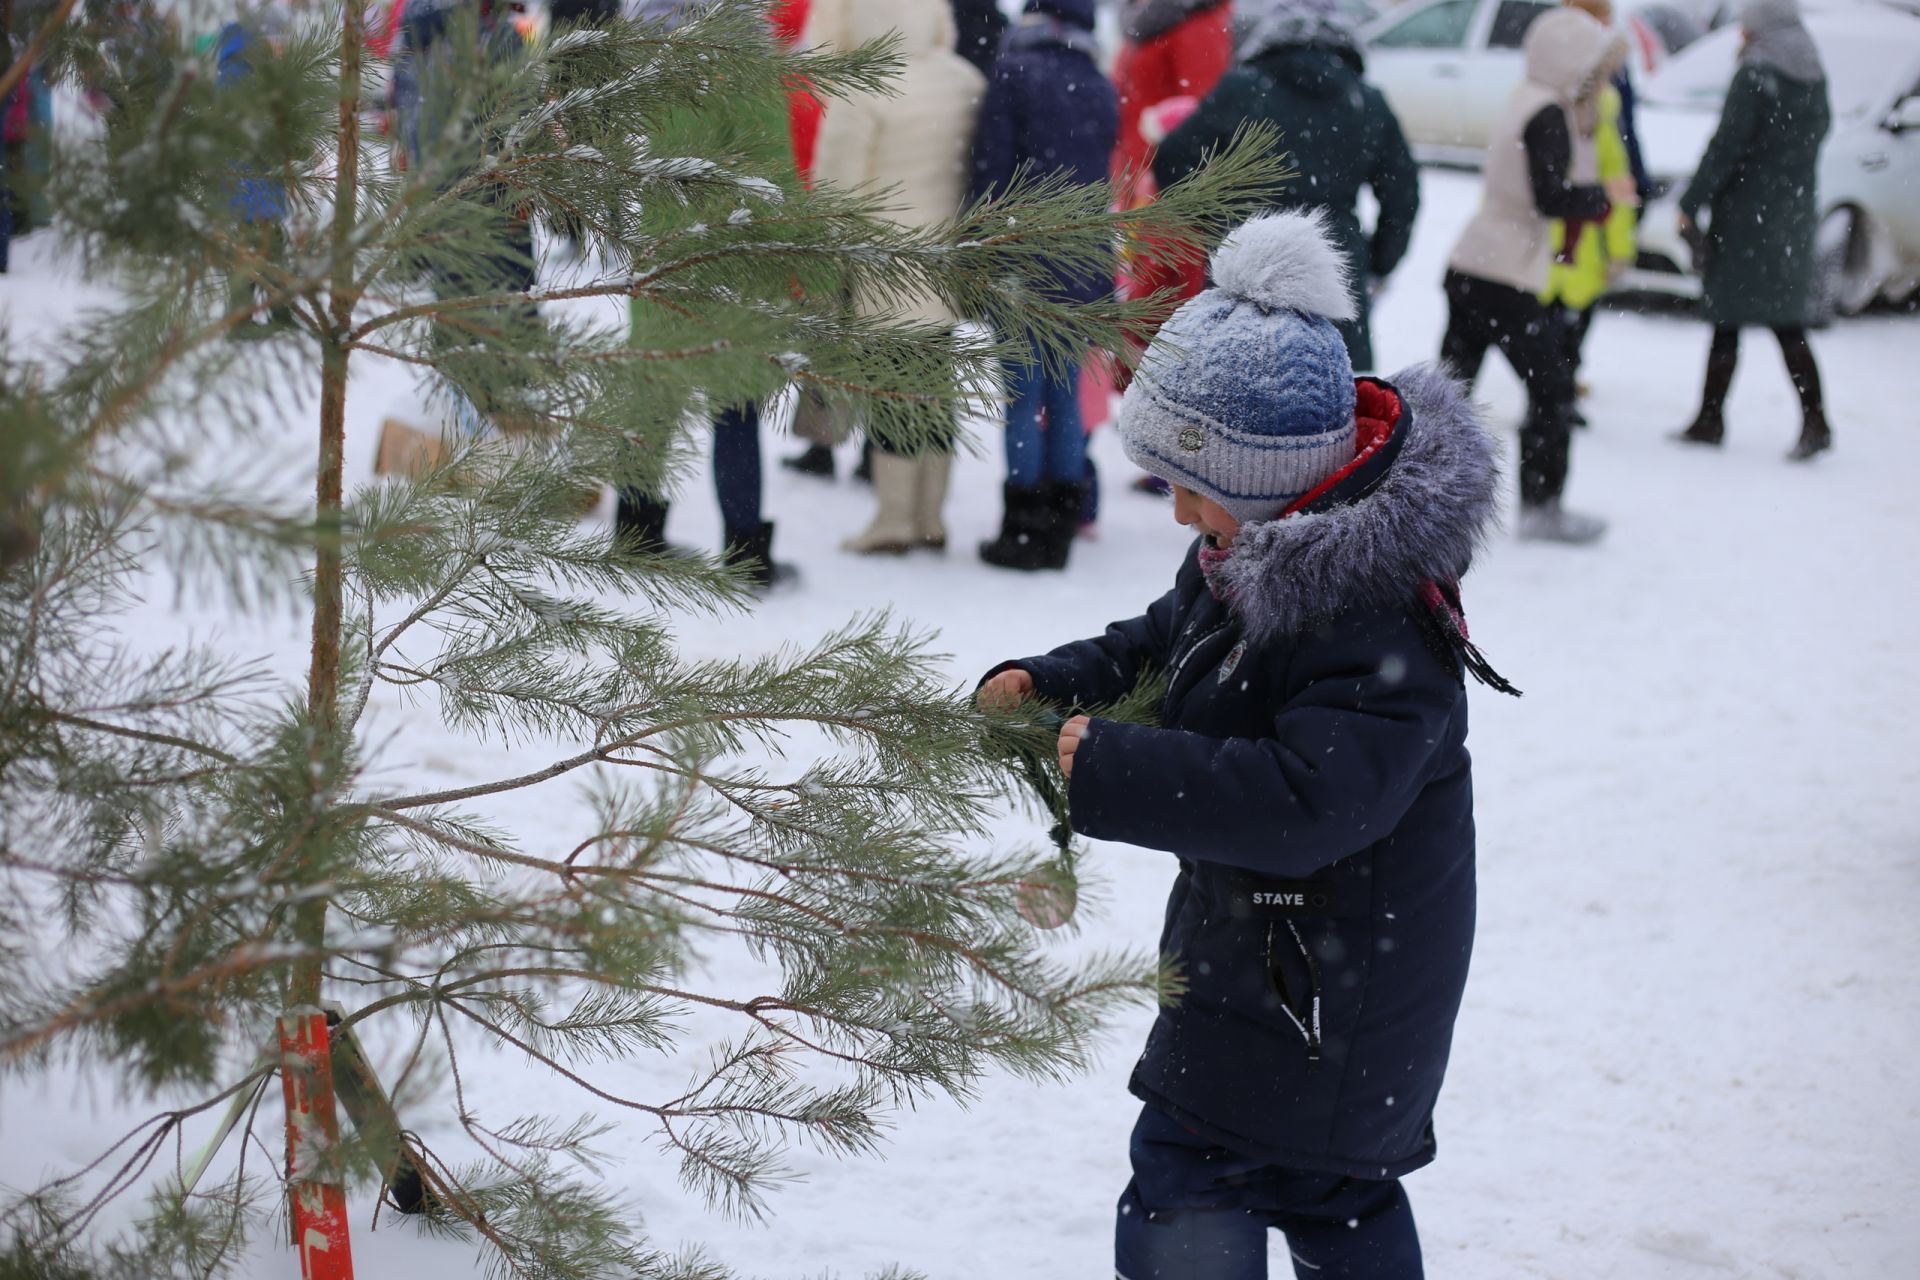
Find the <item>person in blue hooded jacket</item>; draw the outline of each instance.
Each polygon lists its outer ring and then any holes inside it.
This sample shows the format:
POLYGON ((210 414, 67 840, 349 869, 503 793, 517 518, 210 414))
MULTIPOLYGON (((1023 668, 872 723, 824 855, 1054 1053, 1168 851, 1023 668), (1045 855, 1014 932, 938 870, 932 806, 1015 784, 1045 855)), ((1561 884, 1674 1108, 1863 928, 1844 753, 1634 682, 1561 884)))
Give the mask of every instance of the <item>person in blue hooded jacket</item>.
MULTIPOLYGON (((286 188, 280 180, 264 176, 250 165, 239 166, 229 207, 242 227, 250 250, 263 262, 278 263, 286 255, 285 221, 288 209, 286 188)), ((284 43, 287 24, 285 13, 270 5, 262 5, 256 11, 229 23, 219 32, 215 46, 216 84, 230 86, 255 73, 256 66, 277 57, 284 43)), ((257 291, 264 286, 259 272, 237 265, 228 276, 229 310, 253 312, 257 304, 257 291)), ((292 308, 284 301, 269 304, 265 323, 243 322, 229 331, 234 338, 263 337, 292 324, 292 308)))
MULTIPOLYGON (((1024 16, 1007 30, 980 109, 974 135, 970 197, 977 201, 1005 193, 1019 176, 1060 175, 1079 185, 1106 184, 1117 128, 1117 93, 1096 63, 1093 0, 1026 0, 1024 16)), ((1005 509, 1000 534, 979 547, 982 559, 994 566, 1028 571, 1064 568, 1089 495, 1085 431, 1077 397, 1078 366, 1045 363, 1036 347, 1030 361, 1010 362, 1004 370, 1007 396, 1005 509)), ((1066 301, 1093 302, 1113 291, 1112 269, 1082 274, 1058 272, 1054 294, 1066 301)))
POLYGON ((1513 693, 1467 640, 1457 584, 1495 511, 1493 444, 1456 381, 1430 367, 1356 380, 1338 326, 1355 312, 1347 271, 1321 213, 1268 213, 1238 229, 1212 258, 1213 284, 1164 325, 1124 397, 1118 425, 1129 458, 1174 487, 1176 520, 1198 533, 1166 595, 1101 635, 993 669, 978 695, 990 707, 1039 697, 1067 712, 1058 747, 1075 831, 1173 854, 1161 951, 1185 978, 1185 994, 1160 1010, 1130 1084, 1144 1104, 1131 1139, 1132 1178, 1117 1207, 1116 1272, 1128 1280, 1265 1278, 1268 1230, 1284 1231, 1299 1277, 1418 1278, 1422 1263, 1411 1210, 1399 1179, 1435 1157, 1432 1117, 1467 974, 1475 911, 1473 807, 1464 674, 1513 693), (1152 671, 1168 679, 1157 727, 1071 714, 1121 697, 1152 671))

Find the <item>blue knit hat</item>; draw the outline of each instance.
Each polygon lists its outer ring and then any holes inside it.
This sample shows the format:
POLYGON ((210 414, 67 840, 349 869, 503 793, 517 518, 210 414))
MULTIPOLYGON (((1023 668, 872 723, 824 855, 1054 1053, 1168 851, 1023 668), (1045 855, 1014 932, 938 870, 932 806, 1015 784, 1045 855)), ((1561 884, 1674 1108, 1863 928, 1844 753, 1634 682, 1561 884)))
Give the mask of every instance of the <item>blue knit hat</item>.
POLYGON ((1350 358, 1335 322, 1352 320, 1356 313, 1343 257, 1333 245, 1322 214, 1294 212, 1255 217, 1231 233, 1211 258, 1213 285, 1180 308, 1161 328, 1125 394, 1117 425, 1127 454, 1142 470, 1211 498, 1242 522, 1271 519, 1353 460, 1355 453, 1355 389, 1350 358))

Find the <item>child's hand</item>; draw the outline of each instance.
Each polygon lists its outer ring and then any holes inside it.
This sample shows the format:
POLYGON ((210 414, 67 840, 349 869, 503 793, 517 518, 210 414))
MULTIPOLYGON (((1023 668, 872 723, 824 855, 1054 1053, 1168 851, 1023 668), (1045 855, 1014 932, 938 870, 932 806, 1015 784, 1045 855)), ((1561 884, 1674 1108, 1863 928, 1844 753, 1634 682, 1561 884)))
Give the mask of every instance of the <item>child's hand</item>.
POLYGON ((1080 714, 1067 721, 1060 732, 1057 744, 1060 766, 1064 775, 1072 777, 1074 757, 1080 742, 1089 732, 1090 717, 1080 714))
POLYGON ((981 686, 976 693, 976 704, 982 708, 992 710, 1009 711, 1034 693, 1033 677, 1023 669, 1013 668, 998 674, 981 686))

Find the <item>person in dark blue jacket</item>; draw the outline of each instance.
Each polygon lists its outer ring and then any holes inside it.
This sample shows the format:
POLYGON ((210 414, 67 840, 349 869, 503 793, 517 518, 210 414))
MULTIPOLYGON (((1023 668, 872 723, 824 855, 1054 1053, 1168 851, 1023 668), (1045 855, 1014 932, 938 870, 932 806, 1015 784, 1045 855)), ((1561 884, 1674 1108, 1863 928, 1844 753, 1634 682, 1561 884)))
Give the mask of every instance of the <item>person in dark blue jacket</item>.
MULTIPOLYGON (((263 262, 280 263, 287 256, 284 223, 288 209, 285 185, 277 179, 263 176, 253 166, 241 165, 229 206, 244 230, 248 249, 263 262)), ((264 6, 245 17, 228 23, 219 33, 216 44, 216 83, 227 87, 254 73, 257 65, 277 57, 284 44, 287 20, 279 9, 264 6)), ((230 311, 253 313, 257 304, 256 290, 264 287, 260 273, 238 264, 228 275, 228 303, 230 311)), ((269 305, 265 323, 242 322, 229 331, 234 338, 264 337, 293 323, 291 307, 284 300, 269 305)))
POLYGON ((1160 145, 1153 159, 1153 172, 1162 190, 1189 175, 1252 121, 1272 125, 1296 178, 1277 193, 1275 208, 1325 208, 1342 250, 1354 265, 1355 321, 1340 326, 1356 369, 1374 369, 1369 313, 1372 295, 1400 263, 1410 245, 1419 203, 1419 172, 1399 122, 1381 91, 1365 81, 1361 40, 1346 11, 1336 0, 1289 0, 1266 11, 1239 47, 1240 62, 1160 145), (1371 191, 1378 208, 1372 231, 1364 230, 1356 211, 1363 186, 1371 191))
POLYGON ((1474 926, 1474 826, 1464 673, 1512 693, 1467 640, 1456 586, 1495 511, 1494 447, 1457 382, 1432 367, 1355 379, 1337 324, 1354 314, 1346 269, 1319 215, 1267 214, 1238 229, 1212 260, 1214 285, 1174 314, 1149 350, 1124 400, 1118 426, 1130 458, 1174 487, 1176 519, 1199 534, 1165 596, 1101 636, 996 667, 978 695, 989 706, 1035 696, 1070 712, 1116 700, 1152 671, 1168 679, 1157 728, 1073 715, 1058 739, 1075 831, 1170 852, 1177 861, 1160 948, 1185 976, 1185 995, 1161 1009, 1130 1083, 1144 1105, 1131 1141, 1133 1177, 1117 1207, 1116 1270, 1128 1280, 1266 1277, 1266 1231, 1284 1231, 1299 1277, 1418 1278, 1420 1245, 1400 1177, 1434 1158, 1433 1112, 1466 979, 1474 926))
POLYGON ((991 74, 1008 23, 995 0, 950 0, 956 28, 955 50, 984 74, 991 74))
MULTIPOLYGON (((1080 185, 1105 184, 1117 130, 1118 96, 1096 62, 1093 0, 1026 0, 1024 17, 1008 29, 981 106, 974 139, 971 198, 979 200, 1005 193, 1022 173, 1035 178, 1058 174, 1080 185)), ((1064 569, 1088 497, 1086 439, 1077 397, 1078 365, 1047 367, 1036 348, 1031 359, 1006 366, 1008 476, 1004 492, 1005 514, 999 535, 979 548, 983 560, 996 566, 1023 570, 1064 569)), ((1069 301, 1096 302, 1113 292, 1111 269, 1083 274, 1058 273, 1057 296, 1069 301)))

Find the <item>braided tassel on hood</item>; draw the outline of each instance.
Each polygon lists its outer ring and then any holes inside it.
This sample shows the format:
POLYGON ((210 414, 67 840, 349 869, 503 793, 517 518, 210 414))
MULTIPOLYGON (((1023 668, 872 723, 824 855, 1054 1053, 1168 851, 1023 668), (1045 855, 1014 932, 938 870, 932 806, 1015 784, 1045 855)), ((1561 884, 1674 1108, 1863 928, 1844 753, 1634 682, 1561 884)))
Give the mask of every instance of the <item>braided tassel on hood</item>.
POLYGON ((1495 669, 1470 639, 1457 585, 1429 580, 1421 584, 1420 597, 1426 611, 1426 617, 1436 635, 1444 644, 1444 650, 1463 671, 1471 674, 1481 683, 1498 692, 1520 697, 1523 693, 1495 669))

